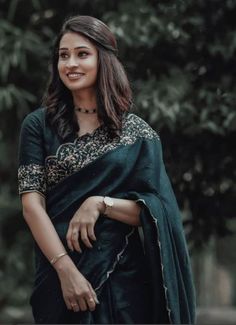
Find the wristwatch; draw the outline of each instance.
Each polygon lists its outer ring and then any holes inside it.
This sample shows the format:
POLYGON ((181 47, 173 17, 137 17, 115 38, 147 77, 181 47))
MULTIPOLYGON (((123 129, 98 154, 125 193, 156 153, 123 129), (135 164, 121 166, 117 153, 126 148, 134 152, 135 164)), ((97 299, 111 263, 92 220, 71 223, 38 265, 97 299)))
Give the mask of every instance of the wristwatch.
POLYGON ((111 197, 105 196, 103 199, 104 205, 105 203, 105 208, 104 213, 106 216, 108 209, 113 207, 114 203, 113 199, 111 197))

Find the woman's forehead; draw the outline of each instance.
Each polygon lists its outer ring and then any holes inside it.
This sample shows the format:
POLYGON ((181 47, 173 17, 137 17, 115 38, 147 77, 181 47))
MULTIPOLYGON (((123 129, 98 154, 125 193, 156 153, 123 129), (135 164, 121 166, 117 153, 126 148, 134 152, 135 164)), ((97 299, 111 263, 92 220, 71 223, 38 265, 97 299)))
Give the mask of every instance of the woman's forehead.
POLYGON ((70 49, 81 48, 96 49, 96 46, 86 37, 81 34, 72 32, 67 32, 69 33, 64 34, 61 39, 59 45, 59 49, 70 49))

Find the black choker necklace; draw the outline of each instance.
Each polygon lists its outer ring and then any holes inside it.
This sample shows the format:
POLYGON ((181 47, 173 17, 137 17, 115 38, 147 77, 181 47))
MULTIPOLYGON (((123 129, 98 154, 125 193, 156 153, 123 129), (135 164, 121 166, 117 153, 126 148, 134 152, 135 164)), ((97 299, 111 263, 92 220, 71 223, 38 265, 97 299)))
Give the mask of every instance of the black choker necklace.
POLYGON ((76 110, 74 111, 79 111, 79 112, 88 114, 92 114, 97 112, 97 109, 96 108, 92 109, 88 109, 77 107, 73 108, 76 110))

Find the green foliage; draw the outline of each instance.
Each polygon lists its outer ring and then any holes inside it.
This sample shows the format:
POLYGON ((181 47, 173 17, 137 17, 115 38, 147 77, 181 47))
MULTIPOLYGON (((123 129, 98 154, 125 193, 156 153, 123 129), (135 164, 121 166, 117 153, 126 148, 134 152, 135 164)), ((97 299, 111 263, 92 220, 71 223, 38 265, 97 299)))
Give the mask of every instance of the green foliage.
POLYGON ((93 15, 105 21, 116 35, 119 47, 119 58, 125 66, 132 84, 137 112, 148 121, 161 135, 167 168, 172 180, 179 204, 184 211, 184 219, 189 242, 196 246, 204 244, 213 235, 224 236, 230 232, 230 219, 235 217, 234 207, 235 195, 235 152, 233 144, 236 130, 236 87, 233 70, 235 65, 236 43, 235 25, 236 5, 235 0, 197 0, 171 0, 167 1, 143 0, 123 0, 119 1, 93 0, 46 1, 42 0, 27 1, 23 0, 0 0, 0 48, 1 54, 0 77, 0 176, 1 180, 0 203, 1 218, 0 223, 1 264, 0 279, 0 311, 10 303, 19 306, 25 303, 31 282, 31 265, 32 245, 30 233, 21 217, 21 210, 17 194, 17 149, 20 125, 24 116, 40 105, 41 99, 48 76, 48 62, 52 41, 66 15, 79 14, 93 15))
POLYGON ((144 118, 149 121, 160 134, 163 142, 166 161, 180 205, 185 210, 186 222, 190 229, 189 240, 196 246, 201 245, 213 235, 225 235, 232 232, 227 225, 229 219, 235 217, 234 209, 235 189, 235 157, 233 145, 236 128, 236 113, 235 109, 236 95, 236 86, 232 70, 236 48, 234 29, 234 15, 236 11, 236 3, 232 1, 200 1, 196 2, 190 1, 153 1, 135 0, 131 2, 119 2, 118 12, 107 12, 104 17, 116 35, 122 45, 120 54, 125 63, 130 75, 135 95, 136 106, 144 118))

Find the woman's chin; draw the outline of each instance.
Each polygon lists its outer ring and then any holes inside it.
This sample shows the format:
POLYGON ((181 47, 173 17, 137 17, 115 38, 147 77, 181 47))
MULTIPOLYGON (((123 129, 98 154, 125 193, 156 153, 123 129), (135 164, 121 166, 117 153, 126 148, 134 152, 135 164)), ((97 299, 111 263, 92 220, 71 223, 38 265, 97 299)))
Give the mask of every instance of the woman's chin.
POLYGON ((77 81, 78 82, 74 81, 76 82, 70 82, 65 84, 65 85, 69 90, 73 92, 74 91, 84 90, 86 89, 93 88, 93 84, 81 83, 77 81))

